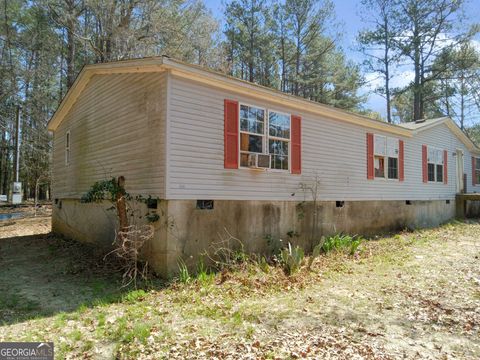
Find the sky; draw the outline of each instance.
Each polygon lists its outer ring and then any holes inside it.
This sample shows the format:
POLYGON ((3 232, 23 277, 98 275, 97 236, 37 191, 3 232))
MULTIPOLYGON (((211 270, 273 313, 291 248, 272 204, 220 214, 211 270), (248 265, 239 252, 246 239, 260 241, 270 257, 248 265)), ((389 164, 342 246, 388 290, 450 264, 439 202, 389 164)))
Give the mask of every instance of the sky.
MULTIPOLYGON (((364 24, 360 15, 361 9, 360 0, 331 0, 335 3, 336 20, 339 25, 337 31, 342 34, 340 44, 349 59, 357 63, 361 63, 364 59, 363 55, 355 49, 356 37, 359 31, 365 28, 369 24, 364 24)), ((371 93, 371 88, 378 80, 376 75, 372 74, 366 74, 367 85, 361 89, 361 93, 368 95, 366 107, 385 116, 385 100, 380 96, 371 93)), ((480 22, 480 0, 466 0, 465 12, 470 20, 480 22)), ((204 0, 207 7, 211 10, 213 14, 223 25, 224 1, 220 0, 204 0)), ((413 78, 413 73, 409 68, 398 69, 398 74, 393 80, 393 86, 402 86, 408 84, 413 78)), ((476 44, 480 51, 480 33, 475 38, 476 44)))

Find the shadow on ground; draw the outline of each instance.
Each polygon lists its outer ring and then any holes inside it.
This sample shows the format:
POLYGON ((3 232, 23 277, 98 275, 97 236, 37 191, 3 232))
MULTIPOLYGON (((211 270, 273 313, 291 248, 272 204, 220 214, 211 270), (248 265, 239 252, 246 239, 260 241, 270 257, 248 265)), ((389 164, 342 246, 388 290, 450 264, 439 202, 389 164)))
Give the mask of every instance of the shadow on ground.
POLYGON ((50 316, 60 312, 71 312, 82 306, 88 307, 118 301, 122 295, 132 289, 121 288, 121 277, 112 267, 107 265, 102 259, 102 254, 96 248, 49 234, 41 234, 29 236, 19 236, 0 239, 0 325, 6 325, 24 321, 34 318, 50 316))

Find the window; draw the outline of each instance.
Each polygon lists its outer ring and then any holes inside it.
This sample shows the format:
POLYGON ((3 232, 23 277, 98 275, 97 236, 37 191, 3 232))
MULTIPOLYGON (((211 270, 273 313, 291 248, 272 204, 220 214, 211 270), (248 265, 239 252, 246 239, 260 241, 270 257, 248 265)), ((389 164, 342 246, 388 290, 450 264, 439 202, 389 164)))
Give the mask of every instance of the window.
POLYGON ((213 210, 214 208, 214 200, 197 200, 196 204, 196 208, 202 210, 213 210))
POLYGON ((443 182, 444 165, 443 150, 438 149, 429 147, 428 150, 427 168, 428 170, 428 182, 443 182))
POLYGON ((399 179, 399 162, 398 158, 399 154, 399 140, 394 138, 384 137, 386 136, 375 135, 374 144, 374 171, 376 179, 377 178, 399 179))
POLYGON ((255 153, 266 154, 270 154, 271 169, 289 170, 290 125, 290 115, 274 111, 268 111, 264 109, 252 106, 241 104, 240 107, 240 166, 244 167, 248 167, 248 162, 249 154, 255 153))
POLYGON ((480 184, 480 158, 476 158, 475 165, 475 173, 474 175, 476 180, 475 184, 480 184))
POLYGON ((290 115, 283 114, 272 111, 269 111, 269 152, 271 155, 271 168, 274 169, 289 170, 289 151, 290 129, 290 115))
POLYGON ((265 110, 263 109, 245 105, 240 105, 240 166, 248 166, 248 158, 250 153, 264 153, 265 141, 265 110))
POLYGON ((65 165, 69 165, 70 161, 70 146, 71 140, 70 131, 68 131, 66 132, 65 143, 65 165))

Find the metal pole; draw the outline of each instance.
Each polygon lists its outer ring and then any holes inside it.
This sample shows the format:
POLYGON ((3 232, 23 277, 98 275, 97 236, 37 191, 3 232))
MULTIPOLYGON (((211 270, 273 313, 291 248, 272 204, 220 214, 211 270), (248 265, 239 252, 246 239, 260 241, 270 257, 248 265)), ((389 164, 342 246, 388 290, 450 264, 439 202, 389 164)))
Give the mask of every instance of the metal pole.
POLYGON ((19 178, 20 150, 20 138, 19 140, 20 134, 20 106, 17 106, 16 117, 16 139, 15 164, 15 182, 19 182, 19 178))

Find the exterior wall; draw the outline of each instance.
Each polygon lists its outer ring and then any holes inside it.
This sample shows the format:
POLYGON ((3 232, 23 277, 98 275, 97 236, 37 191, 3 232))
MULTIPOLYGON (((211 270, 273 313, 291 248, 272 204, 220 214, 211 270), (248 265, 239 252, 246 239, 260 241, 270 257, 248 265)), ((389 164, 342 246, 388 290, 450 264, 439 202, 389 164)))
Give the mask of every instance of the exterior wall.
MULTIPOLYGON (((86 243, 95 244, 100 250, 106 253, 111 251, 118 225, 118 220, 115 211, 111 209, 112 205, 108 200, 100 203, 83 203, 77 199, 62 199, 52 206, 52 228, 55 233, 59 233, 69 238, 86 243)), ((141 214, 156 213, 160 216, 160 220, 152 224, 154 228, 154 235, 152 239, 143 246, 142 253, 142 257, 148 261, 150 267, 160 274, 168 274, 166 266, 167 263, 166 254, 168 219, 166 208, 167 203, 161 200, 155 210, 148 209, 144 203, 135 203, 136 211, 141 214)), ((143 215, 142 219, 136 218, 135 222, 139 225, 143 225, 147 224, 143 215)))
POLYGON ((408 206, 405 201, 361 201, 345 202, 344 207, 336 208, 336 202, 324 201, 318 203, 318 219, 316 231, 312 244, 313 212, 313 202, 304 203, 289 201, 215 201, 214 210, 196 210, 196 202, 187 200, 169 200, 168 205, 168 216, 175 221, 175 231, 168 234, 167 268, 174 273, 178 268, 178 259, 183 257, 190 266, 196 265, 202 254, 208 253, 212 257, 218 248, 228 246, 239 248, 238 240, 222 244, 221 239, 229 238, 225 229, 242 243, 247 253, 266 254, 272 253, 269 241, 282 239, 283 247, 289 242, 310 251, 318 242, 320 237, 342 232, 367 236, 398 230, 422 228, 436 226, 449 220, 455 216, 455 202, 443 200, 431 201, 414 201, 408 206), (288 232, 296 234, 290 237, 288 232))
POLYGON ((78 198, 87 191, 94 182, 106 178, 123 175, 126 179, 126 190, 132 194, 147 194, 165 198, 165 127, 166 109, 166 75, 162 73, 135 74, 97 75, 93 77, 71 110, 54 133, 53 146, 53 197, 57 199, 78 198), (71 146, 70 165, 65 165, 65 133, 70 130, 71 146))
POLYGON ((455 170, 453 152, 457 147, 465 149, 465 170, 471 174, 470 155, 458 138, 444 125, 418 133, 411 138, 404 138, 369 130, 361 126, 290 110, 285 107, 274 106, 263 101, 231 93, 181 78, 170 76, 170 99, 168 105, 168 148, 167 199, 274 200, 302 201, 306 196, 300 189, 300 183, 313 184, 317 175, 319 183, 318 199, 325 201, 344 200, 366 201, 381 200, 419 200, 454 199, 456 191, 455 170), (294 175, 287 172, 269 171, 265 172, 246 169, 224 169, 223 157, 224 143, 224 98, 302 116, 302 175, 294 175), (405 181, 376 179, 367 180, 366 132, 395 137, 405 141, 405 181), (449 154, 448 163, 449 180, 448 185, 422 182, 422 143, 448 149, 449 154))
POLYGON ((132 194, 151 195, 162 199, 157 210, 161 218, 155 225, 155 237, 146 245, 143 255, 160 275, 168 276, 177 270, 180 257, 193 265, 204 251, 212 252, 226 229, 243 243, 247 252, 268 253, 267 237, 301 245, 308 250, 320 236, 340 232, 368 235, 400 229, 435 226, 455 216, 456 170, 454 153, 457 148, 464 151, 464 166, 468 192, 480 191, 480 186, 471 187, 471 155, 460 140, 444 124, 419 132, 411 138, 398 137, 352 124, 272 105, 250 97, 240 96, 163 73, 95 75, 54 135, 53 170, 53 196, 57 201, 53 209, 52 230, 79 240, 108 246, 112 243, 117 225, 115 215, 107 210, 108 204, 81 204, 78 200, 95 181, 112 176, 125 175, 127 191, 132 194), (248 169, 224 169, 224 98, 302 116, 302 175, 278 171, 255 171, 248 169), (406 181, 376 179, 367 180, 366 132, 395 137, 405 142, 404 166, 406 181), (448 183, 422 183, 422 144, 448 150, 448 183), (311 195, 301 191, 300 184, 313 185, 317 177, 319 182, 317 234, 313 240, 310 235, 313 227, 311 195), (215 199, 214 211, 196 209, 196 199, 215 199), (65 166, 65 134, 68 130, 71 134, 71 162, 65 166), (344 207, 337 208, 335 201, 346 201, 344 207), (289 239, 288 232, 297 234, 289 239))
MULTIPOLYGON (((269 240, 285 245, 289 242, 301 246, 309 252, 322 236, 342 232, 368 236, 395 230, 411 229, 436 226, 454 217, 455 213, 455 201, 448 203, 444 200, 430 201, 414 201, 408 206, 405 201, 361 201, 345 202, 344 207, 337 208, 335 202, 323 201, 318 203, 318 218, 315 237, 311 237, 313 226, 313 202, 277 201, 215 201, 213 210, 196 210, 196 201, 188 200, 166 200, 159 203, 156 213, 160 215, 160 220, 154 223, 154 238, 143 248, 143 256, 157 273, 165 277, 171 277, 178 269, 178 261, 182 258, 192 269, 206 252, 213 257, 216 250, 220 247, 240 248, 240 241, 247 253, 268 254, 273 250, 269 240), (239 240, 222 243, 222 239, 228 238, 226 230, 239 240)), ((115 214, 107 209, 111 206, 109 202, 84 204, 77 200, 63 200, 53 207, 53 224, 56 231, 80 241, 94 243, 104 248, 111 246, 117 226, 115 214)), ((144 206, 141 211, 148 211, 144 206)), ((208 262, 208 257, 203 258, 208 262)))
MULTIPOLYGON (((466 150, 464 150, 465 156, 464 158, 465 162, 465 174, 467 175, 466 184, 466 192, 469 193, 480 193, 480 184, 475 184, 477 185, 473 186, 472 179, 473 174, 472 171, 472 159, 471 161, 472 154, 465 149, 465 147, 462 147, 466 150)), ((476 155, 472 155, 479 159, 480 157, 480 156, 476 155)))

